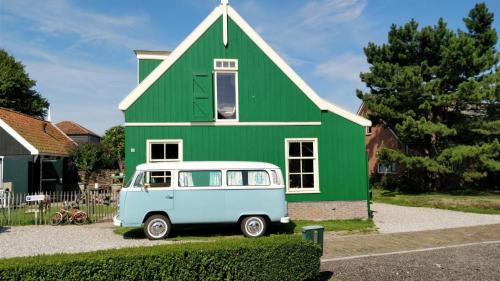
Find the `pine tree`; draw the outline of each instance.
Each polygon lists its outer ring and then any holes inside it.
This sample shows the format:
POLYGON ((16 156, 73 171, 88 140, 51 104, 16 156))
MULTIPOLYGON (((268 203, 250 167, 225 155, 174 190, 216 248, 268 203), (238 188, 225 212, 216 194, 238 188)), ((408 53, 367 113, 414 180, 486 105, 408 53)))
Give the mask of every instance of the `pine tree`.
POLYGON ((497 40, 496 30, 492 27, 494 16, 484 4, 476 4, 464 21, 467 30, 450 30, 442 18, 435 26, 427 26, 419 29, 418 23, 414 19, 402 26, 392 25, 388 34, 388 43, 379 45, 370 42, 364 51, 371 69, 359 76, 366 84, 369 90, 366 94, 358 90, 357 94, 371 111, 369 117, 373 122, 394 129, 399 138, 412 149, 406 152, 384 148, 379 155, 379 160, 383 162, 398 162, 406 171, 400 178, 398 184, 401 189, 438 190, 467 187, 498 187, 500 168, 500 146, 499 142, 500 128, 500 73, 496 70, 500 56, 495 48, 497 40))

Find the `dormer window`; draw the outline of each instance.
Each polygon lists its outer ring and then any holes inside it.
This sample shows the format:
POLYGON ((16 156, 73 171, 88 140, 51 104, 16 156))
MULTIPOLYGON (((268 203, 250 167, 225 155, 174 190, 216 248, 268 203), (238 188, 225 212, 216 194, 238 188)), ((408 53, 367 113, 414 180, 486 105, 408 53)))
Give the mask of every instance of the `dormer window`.
POLYGON ((237 72, 238 68, 238 61, 234 59, 215 59, 214 64, 215 96, 216 121, 238 121, 238 80, 237 82, 238 74, 237 72))

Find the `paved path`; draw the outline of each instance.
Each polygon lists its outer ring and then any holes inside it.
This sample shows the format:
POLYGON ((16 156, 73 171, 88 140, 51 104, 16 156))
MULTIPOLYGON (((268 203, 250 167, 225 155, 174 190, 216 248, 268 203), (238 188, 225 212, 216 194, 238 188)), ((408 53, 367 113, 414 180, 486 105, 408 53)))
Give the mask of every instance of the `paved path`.
POLYGON ((322 259, 321 269, 326 281, 332 274, 335 280, 394 280, 500 280, 500 224, 470 227, 397 233, 340 236, 333 233, 326 233, 325 240, 324 255, 322 259))
POLYGON ((496 281, 500 280, 500 243, 494 243, 474 245, 400 254, 335 261, 322 263, 322 274, 328 278, 333 275, 333 280, 340 281, 360 280, 393 281, 401 280, 410 281, 442 281, 469 280, 496 281))
POLYGON ((473 243, 488 241, 500 241, 500 224, 469 227, 415 232, 383 234, 337 235, 331 232, 325 234, 324 259, 333 258, 340 258, 373 254, 413 250, 425 248, 439 247, 462 244, 473 243))
POLYGON ((81 226, 70 225, 60 226, 21 226, 0 228, 0 258, 20 256, 28 256, 42 254, 65 253, 84 252, 115 248, 146 246, 162 244, 177 243, 173 241, 150 241, 146 239, 125 239, 121 236, 113 233, 113 225, 110 223, 99 223, 81 226))
POLYGON ((463 227, 493 224, 500 224, 500 215, 493 215, 469 213, 431 208, 415 207, 409 207, 379 203, 375 203, 371 206, 374 211, 374 221, 380 233, 392 233, 430 230, 463 227))

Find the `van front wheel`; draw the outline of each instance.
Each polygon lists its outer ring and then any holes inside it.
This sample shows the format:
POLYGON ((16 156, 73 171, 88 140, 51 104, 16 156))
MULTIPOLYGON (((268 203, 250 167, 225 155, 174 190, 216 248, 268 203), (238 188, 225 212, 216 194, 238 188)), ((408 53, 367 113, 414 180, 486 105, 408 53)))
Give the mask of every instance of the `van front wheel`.
POLYGON ((153 240, 157 240, 162 239, 168 236, 170 232, 171 228, 171 224, 169 219, 165 216, 161 215, 151 215, 146 221, 144 227, 144 232, 148 239, 153 240))
POLYGON ((266 231, 267 224, 266 219, 260 216, 250 216, 244 218, 241 223, 241 229, 244 235, 244 236, 253 238, 254 237, 258 237, 263 235, 266 231))

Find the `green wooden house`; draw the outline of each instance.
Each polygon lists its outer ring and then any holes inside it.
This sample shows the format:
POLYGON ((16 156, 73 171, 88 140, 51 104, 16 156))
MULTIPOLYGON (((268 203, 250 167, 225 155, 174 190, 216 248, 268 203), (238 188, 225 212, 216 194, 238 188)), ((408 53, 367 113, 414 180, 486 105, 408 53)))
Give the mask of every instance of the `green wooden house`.
POLYGON ((118 106, 125 114, 126 137, 126 178, 130 177, 137 164, 146 162, 165 161, 214 160, 262 161, 272 163, 281 167, 286 180, 289 214, 292 218, 315 219, 367 218, 369 207, 367 203, 368 193, 367 161, 364 142, 365 126, 371 126, 370 121, 327 102, 317 95, 225 0, 193 31, 173 52, 136 51, 138 62, 138 85, 118 106))

